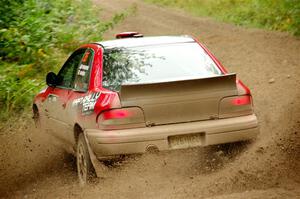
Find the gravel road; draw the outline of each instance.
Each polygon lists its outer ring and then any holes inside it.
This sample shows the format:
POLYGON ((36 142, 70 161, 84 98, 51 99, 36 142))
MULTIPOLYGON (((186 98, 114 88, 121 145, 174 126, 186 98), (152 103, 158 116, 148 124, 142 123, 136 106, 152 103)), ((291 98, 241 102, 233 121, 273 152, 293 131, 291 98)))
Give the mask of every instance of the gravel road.
POLYGON ((106 178, 96 180, 92 185, 83 188, 78 186, 76 181, 77 176, 73 157, 65 154, 54 139, 31 127, 33 123, 29 120, 22 129, 14 129, 0 136, 1 151, 0 156, 0 197, 7 198, 180 198, 216 198, 300 198, 300 66, 300 40, 286 33, 282 33, 249 28, 243 28, 215 21, 209 18, 196 17, 178 10, 158 7, 135 0, 94 0, 95 5, 103 7, 102 17, 107 18, 133 4, 137 7, 136 13, 130 16, 105 35, 106 39, 113 38, 114 34, 123 31, 137 31, 146 35, 175 35, 188 34, 193 35, 206 45, 227 68, 231 72, 235 72, 253 92, 255 109, 259 119, 261 133, 255 142, 218 147, 209 147, 140 156, 128 158, 120 162, 111 162, 108 173, 106 178))

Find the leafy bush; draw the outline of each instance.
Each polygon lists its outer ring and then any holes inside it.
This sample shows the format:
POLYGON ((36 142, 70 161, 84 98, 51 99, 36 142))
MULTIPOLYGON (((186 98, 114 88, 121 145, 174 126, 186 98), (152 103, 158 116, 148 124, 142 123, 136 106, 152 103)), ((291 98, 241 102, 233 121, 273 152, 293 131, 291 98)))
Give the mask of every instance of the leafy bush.
POLYGON ((30 107, 32 99, 32 94, 38 92, 42 84, 42 83, 36 80, 27 78, 20 78, 14 74, 17 70, 23 67, 18 65, 13 65, 5 63, 2 63, 0 67, 1 72, 0 79, 0 89, 1 93, 0 98, 0 105, 1 109, 0 114, 0 121, 6 119, 14 113, 18 113, 26 107, 30 107))
POLYGON ((284 31, 288 31, 295 35, 300 35, 300 0, 189 0, 185 1, 175 0, 146 0, 144 1, 155 3, 162 5, 175 7, 184 9, 197 15, 204 16, 211 16, 217 19, 228 22, 232 22, 238 25, 242 25, 258 27, 274 30, 284 31))
POLYGON ((103 22, 99 20, 99 9, 93 6, 93 3, 89 0, 57 0, 53 1, 49 0, 3 0, 2 7, 0 7, 0 104, 1 108, 0 113, 0 119, 6 119, 15 112, 21 111, 30 105, 34 94, 44 85, 44 77, 46 73, 51 70, 57 70, 57 66, 60 66, 67 57, 69 53, 83 43, 102 40, 103 33, 109 29, 115 24, 124 19, 132 10, 125 11, 116 15, 109 21, 103 22))

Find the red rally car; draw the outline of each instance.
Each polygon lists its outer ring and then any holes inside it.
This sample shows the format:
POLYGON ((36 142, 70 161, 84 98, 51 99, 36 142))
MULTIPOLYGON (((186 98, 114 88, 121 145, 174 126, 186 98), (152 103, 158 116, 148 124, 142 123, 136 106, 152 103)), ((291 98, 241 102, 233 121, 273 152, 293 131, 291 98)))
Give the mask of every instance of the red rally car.
POLYGON ((252 96, 249 89, 232 73, 228 73, 218 60, 201 43, 189 36, 167 36, 145 37, 135 32, 119 33, 116 40, 106 41, 83 45, 70 56, 57 74, 52 72, 48 73, 46 80, 48 87, 35 96, 33 104, 34 119, 47 132, 62 141, 64 146, 76 155, 79 180, 83 185, 87 180, 94 171, 100 176, 102 170, 101 160, 110 159, 125 154, 131 154, 144 153, 148 151, 161 151, 233 142, 255 138, 259 132, 257 118, 253 110, 252 96))

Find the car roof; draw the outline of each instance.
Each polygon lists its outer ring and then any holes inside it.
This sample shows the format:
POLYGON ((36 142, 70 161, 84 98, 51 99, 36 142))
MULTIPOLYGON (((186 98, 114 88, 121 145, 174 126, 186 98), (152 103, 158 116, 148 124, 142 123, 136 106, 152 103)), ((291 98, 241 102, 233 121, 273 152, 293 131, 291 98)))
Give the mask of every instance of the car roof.
POLYGON ((95 43, 102 45, 105 49, 113 48, 120 48, 124 47, 126 48, 142 46, 165 44, 182 43, 195 42, 195 41, 192 37, 185 35, 181 36, 163 36, 143 37, 139 37, 135 38, 135 37, 120 39, 119 39, 98 42, 95 43))

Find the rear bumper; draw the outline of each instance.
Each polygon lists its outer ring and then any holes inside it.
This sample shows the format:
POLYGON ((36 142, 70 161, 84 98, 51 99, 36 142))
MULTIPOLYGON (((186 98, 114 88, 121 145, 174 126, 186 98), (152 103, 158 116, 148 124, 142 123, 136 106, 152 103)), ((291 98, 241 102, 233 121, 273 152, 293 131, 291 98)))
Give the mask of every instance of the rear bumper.
MULTIPOLYGON (((198 145, 203 146, 225 143, 233 142, 252 139, 256 137, 259 131, 257 118, 254 114, 251 115, 233 118, 214 120, 204 121, 185 123, 165 125, 150 127, 131 129, 104 131, 97 129, 87 129, 86 132, 91 148, 99 159, 120 154, 127 154, 142 153, 146 152, 147 148, 153 146, 157 147, 159 151, 175 149, 170 143, 170 137, 178 135, 199 134, 200 138, 198 145)), ((175 148, 189 148, 185 144, 175 148)))

